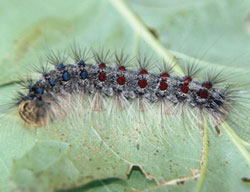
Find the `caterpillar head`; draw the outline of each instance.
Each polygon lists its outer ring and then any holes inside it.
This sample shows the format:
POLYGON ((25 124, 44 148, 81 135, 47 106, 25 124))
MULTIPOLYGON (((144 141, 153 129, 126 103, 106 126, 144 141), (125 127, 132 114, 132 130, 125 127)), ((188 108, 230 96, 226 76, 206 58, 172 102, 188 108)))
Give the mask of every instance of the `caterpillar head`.
POLYGON ((32 99, 34 100, 26 99, 28 100, 23 100, 19 105, 19 114, 22 119, 27 123, 36 126, 41 127, 46 125, 48 121, 47 109, 46 104, 43 100, 39 99, 32 99))

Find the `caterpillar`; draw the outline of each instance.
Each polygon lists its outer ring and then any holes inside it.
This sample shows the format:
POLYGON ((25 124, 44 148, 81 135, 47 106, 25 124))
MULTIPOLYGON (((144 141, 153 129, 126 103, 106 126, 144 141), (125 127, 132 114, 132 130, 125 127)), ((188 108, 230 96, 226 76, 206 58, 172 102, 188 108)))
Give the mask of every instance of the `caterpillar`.
POLYGON ((110 51, 92 52, 86 49, 82 50, 76 47, 72 48, 73 63, 66 64, 66 55, 53 52, 48 56, 48 62, 55 67, 49 71, 47 65, 43 65, 37 70, 42 74, 39 80, 35 81, 31 79, 24 80, 20 83, 28 90, 26 93, 19 91, 13 106, 18 106, 18 111, 19 115, 24 122, 28 124, 40 127, 46 126, 49 122, 65 115, 72 109, 64 109, 64 104, 70 96, 78 94, 83 99, 92 94, 94 102, 92 110, 103 111, 102 99, 106 97, 115 98, 121 110, 126 107, 129 102, 133 100, 140 100, 139 106, 140 110, 145 110, 143 102, 152 104, 159 103, 163 104, 166 111, 170 111, 184 105, 190 108, 198 110, 199 114, 208 113, 213 120, 218 124, 226 119, 227 115, 233 107, 235 103, 235 99, 232 94, 236 94, 232 89, 232 85, 228 84, 220 85, 224 81, 220 73, 207 73, 204 81, 198 81, 194 78, 200 70, 194 65, 187 67, 185 76, 178 76, 172 74, 173 65, 162 62, 158 73, 150 73, 149 69, 152 64, 150 60, 145 57, 138 57, 137 61, 138 65, 138 69, 128 69, 128 65, 132 58, 122 53, 111 54, 110 51), (91 58, 93 58, 91 62, 87 61, 91 58))

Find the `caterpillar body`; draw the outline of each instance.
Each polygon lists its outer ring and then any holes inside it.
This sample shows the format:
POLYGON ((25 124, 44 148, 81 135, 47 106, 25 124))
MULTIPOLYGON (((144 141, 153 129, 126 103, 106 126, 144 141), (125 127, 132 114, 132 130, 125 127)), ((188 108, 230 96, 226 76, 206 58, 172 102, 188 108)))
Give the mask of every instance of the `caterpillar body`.
POLYGON ((54 119, 58 116, 63 116, 62 112, 63 104, 59 102, 68 95, 77 94, 82 94, 82 98, 88 95, 95 95, 94 110, 104 110, 101 103, 102 97, 113 97, 118 98, 120 108, 124 108, 129 101, 136 99, 145 100, 150 103, 165 103, 169 111, 174 107, 184 104, 192 108, 196 108, 201 112, 206 111, 217 121, 223 121, 233 104, 233 101, 230 96, 230 85, 216 87, 215 84, 218 83, 218 74, 214 74, 209 77, 203 82, 199 82, 193 79, 194 74, 199 71, 193 65, 189 68, 186 76, 182 77, 171 75, 172 66, 168 66, 165 62, 159 73, 152 73, 148 72, 148 68, 150 61, 145 58, 138 59, 139 69, 133 70, 127 68, 128 57, 121 54, 115 54, 114 65, 109 66, 106 64, 111 62, 109 51, 100 53, 93 52, 94 59, 94 63, 88 63, 86 57, 86 50, 82 53, 78 50, 73 50, 75 62, 69 64, 65 64, 65 59, 53 53, 49 56, 48 61, 56 67, 47 72, 43 66, 42 76, 39 80, 35 82, 31 80, 25 83, 29 93, 19 92, 15 105, 19 105, 19 115, 26 123, 39 126, 45 126, 49 121, 54 119))

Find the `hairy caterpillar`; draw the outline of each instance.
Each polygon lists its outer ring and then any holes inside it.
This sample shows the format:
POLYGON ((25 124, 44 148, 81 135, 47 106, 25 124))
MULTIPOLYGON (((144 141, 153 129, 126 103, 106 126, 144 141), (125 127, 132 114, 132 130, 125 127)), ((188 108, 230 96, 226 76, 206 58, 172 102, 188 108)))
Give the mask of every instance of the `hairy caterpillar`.
POLYGON ((172 70, 173 66, 167 64, 163 61, 158 73, 150 73, 149 69, 152 65, 146 57, 136 59, 139 65, 138 69, 127 69, 131 57, 126 56, 122 53, 115 53, 113 59, 110 51, 92 52, 86 50, 81 50, 77 47, 72 47, 73 63, 67 64, 66 55, 53 52, 48 56, 48 62, 54 66, 54 69, 49 70, 47 65, 43 65, 37 71, 41 72, 42 77, 37 81, 30 79, 21 81, 22 86, 29 91, 26 93, 18 91, 18 97, 15 99, 14 106, 18 106, 19 115, 24 122, 33 125, 41 127, 58 118, 63 118, 69 111, 73 110, 69 104, 65 105, 73 95, 78 95, 83 100, 90 96, 93 98, 93 110, 99 111, 103 111, 103 99, 106 97, 114 98, 120 109, 125 108, 131 100, 139 100, 139 110, 146 110, 145 103, 154 104, 159 103, 163 106, 165 114, 170 112, 181 111, 184 106, 193 109, 198 110, 198 114, 208 114, 216 125, 223 121, 234 107, 237 91, 229 84, 224 82, 220 72, 207 73, 204 80, 200 82, 193 79, 200 70, 194 65, 190 65, 186 69, 186 75, 183 77, 172 75, 172 70), (95 58, 90 61, 90 58, 95 58))

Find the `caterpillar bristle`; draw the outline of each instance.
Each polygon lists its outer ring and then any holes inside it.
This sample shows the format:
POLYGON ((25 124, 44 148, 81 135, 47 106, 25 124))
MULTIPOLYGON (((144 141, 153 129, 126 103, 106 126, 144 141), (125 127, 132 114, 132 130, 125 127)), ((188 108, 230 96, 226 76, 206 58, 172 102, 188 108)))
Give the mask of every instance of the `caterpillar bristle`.
POLYGON ((93 111, 103 111, 104 110, 103 105, 103 98, 101 94, 102 93, 96 92, 93 98, 93 111))
POLYGON ((139 54, 137 58, 137 62, 140 73, 141 74, 148 74, 148 72, 152 70, 154 67, 152 63, 152 58, 149 58, 144 55, 140 54, 139 54))
POLYGON ((20 87, 21 90, 29 90, 33 83, 34 83, 34 79, 33 81, 32 77, 27 77, 24 79, 23 77, 22 79, 20 78, 17 82, 16 84, 20 87))
POLYGON ((111 58, 112 54, 111 54, 110 50, 106 50, 102 48, 100 49, 102 50, 98 51, 92 50, 93 55, 94 57, 94 61, 95 59, 96 63, 100 64, 104 63, 102 64, 110 64, 111 60, 111 58))
POLYGON ((57 51, 50 50, 48 56, 47 54, 47 59, 48 63, 57 67, 57 66, 64 65, 68 58, 68 54, 67 54, 66 50, 62 51, 57 50, 57 51))
POLYGON ((167 61, 163 60, 159 63, 158 67, 158 71, 162 74, 167 74, 165 75, 169 77, 170 75, 173 71, 173 69, 175 65, 166 63, 166 62, 167 61))
POLYGON ((119 69, 123 69, 123 68, 120 67, 124 67, 124 71, 130 64, 132 60, 128 54, 125 55, 124 51, 117 52, 116 50, 115 55, 115 63, 119 69))
POLYGON ((74 44, 70 47, 71 55, 72 59, 77 63, 84 62, 85 64, 87 60, 88 61, 91 57, 91 50, 86 48, 83 48, 76 44, 77 43, 72 43, 74 44))
POLYGON ((148 111, 150 107, 149 103, 148 102, 145 98, 138 98, 136 101, 137 109, 142 112, 148 111))
POLYGON ((191 77, 193 78, 197 76, 198 74, 199 73, 200 73, 202 69, 195 63, 188 63, 183 69, 185 73, 185 74, 187 77, 191 77))
POLYGON ((222 70, 219 70, 219 71, 216 69, 213 68, 209 70, 208 68, 205 74, 205 76, 204 83, 208 83, 212 85, 217 85, 222 83, 227 82, 228 78, 229 79, 222 70))
POLYGON ((113 110, 117 108, 117 105, 120 111, 121 109, 121 111, 125 109, 129 104, 128 105, 128 100, 124 97, 120 95, 115 95, 117 96, 114 96, 112 108, 113 110))
POLYGON ((30 72, 35 72, 39 74, 42 74, 44 76, 48 75, 47 74, 50 70, 50 68, 47 61, 43 61, 45 60, 41 58, 39 58, 38 64, 36 64, 32 67, 32 71, 30 72))

